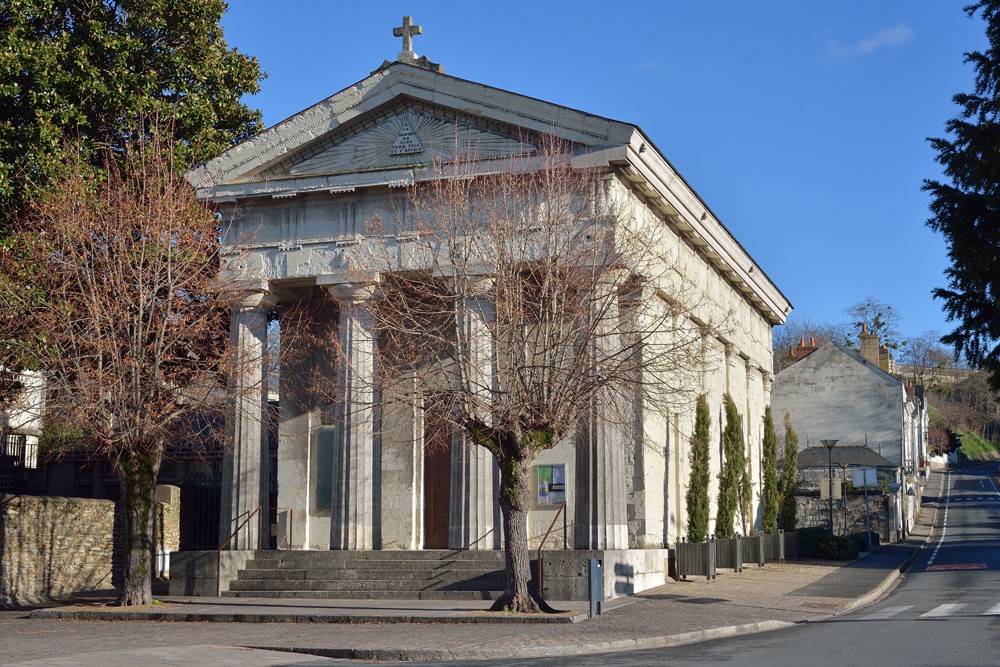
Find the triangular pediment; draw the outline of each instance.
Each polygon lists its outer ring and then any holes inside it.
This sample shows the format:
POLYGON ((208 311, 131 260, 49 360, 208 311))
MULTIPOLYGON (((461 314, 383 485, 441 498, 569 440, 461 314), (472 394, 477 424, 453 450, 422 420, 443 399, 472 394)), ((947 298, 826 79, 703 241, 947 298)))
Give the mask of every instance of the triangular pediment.
POLYGON ((305 187, 338 186, 339 180, 373 186, 380 180, 371 174, 384 173, 390 183, 398 179, 390 173, 453 158, 462 152, 474 158, 488 159, 531 152, 540 135, 551 135, 578 147, 627 146, 637 133, 634 126, 401 63, 395 63, 234 147, 188 174, 188 178, 204 198, 239 196, 268 192, 278 183, 290 180, 306 181, 326 179, 323 183, 307 183, 305 187), (343 175, 356 173, 369 175, 355 180, 343 175))
POLYGON ((406 107, 363 117, 278 161, 246 175, 239 180, 244 182, 277 180, 397 169, 448 162, 455 159, 488 159, 518 155, 529 155, 538 151, 535 142, 515 137, 496 128, 484 128, 471 121, 461 119, 446 110, 406 107))

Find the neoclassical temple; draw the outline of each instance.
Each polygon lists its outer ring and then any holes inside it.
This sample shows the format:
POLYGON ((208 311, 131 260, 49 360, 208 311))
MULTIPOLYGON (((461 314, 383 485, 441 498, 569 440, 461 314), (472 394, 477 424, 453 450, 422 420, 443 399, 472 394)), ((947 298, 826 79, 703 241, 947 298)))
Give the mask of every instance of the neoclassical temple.
MULTIPOLYGON (((453 158, 456 142, 470 147, 485 170, 498 159, 524 152, 532 137, 553 136, 572 148, 572 164, 601 171, 618 195, 628 201, 639 218, 663 230, 663 262, 679 266, 699 289, 700 311, 692 325, 721 320, 727 325, 704 342, 699 392, 707 395, 713 411, 713 442, 721 442, 723 395, 730 394, 741 410, 754 485, 758 492, 763 412, 770 399, 772 327, 785 321, 791 304, 698 195, 638 127, 451 76, 413 53, 408 25, 403 24, 404 52, 366 77, 189 173, 200 199, 217 204, 225 217, 234 249, 232 270, 258 287, 256 293, 233 309, 232 334, 248 366, 242 382, 261 391, 236 391, 232 447, 227 450, 222 529, 224 537, 259 505, 268 505, 268 477, 276 477, 275 532, 279 549, 499 549, 501 542, 496 463, 486 450, 452 438, 450 448, 431 446, 438 437, 419 405, 410 414, 394 413, 395 429, 378 428, 380 395, 373 387, 372 349, 379 343, 365 305, 371 291, 358 283, 345 258, 366 234, 366 220, 398 217, 399 197, 409 186, 438 177, 434 167, 453 158), (332 330, 341 350, 336 363, 321 355, 301 356, 280 368, 277 470, 268 470, 263 422, 267 375, 261 365, 271 315, 319 295, 332 297, 317 307, 317 326, 332 330), (372 410, 327 409, 310 400, 300 376, 327 377, 340 388, 337 400, 352 405, 371 404, 372 410)), ((533 470, 539 488, 529 513, 529 541, 536 544, 565 500, 567 532, 557 529, 548 545, 555 548, 621 550, 668 547, 687 532, 683 499, 688 480, 688 444, 693 426, 693 407, 646 425, 643 442, 606 442, 598 454, 581 456, 572 437, 539 455, 533 470)), ((237 548, 254 549, 266 543, 252 522, 237 535, 237 548)), ((721 445, 713 453, 713 495, 721 457, 721 445)))

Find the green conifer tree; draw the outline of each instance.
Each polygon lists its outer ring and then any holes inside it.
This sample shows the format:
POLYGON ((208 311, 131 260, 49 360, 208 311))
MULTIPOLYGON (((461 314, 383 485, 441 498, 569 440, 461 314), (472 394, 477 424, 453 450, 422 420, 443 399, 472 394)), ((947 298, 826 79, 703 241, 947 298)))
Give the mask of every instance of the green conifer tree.
POLYGON ((796 501, 795 496, 797 489, 797 471, 798 437, 792 425, 790 413, 786 413, 784 419, 785 432, 784 453, 781 481, 781 497, 779 515, 779 525, 782 530, 788 532, 796 530, 796 501))
POLYGON ((723 437, 723 452, 725 457, 719 477, 720 483, 715 530, 716 536, 722 539, 727 539, 733 537, 735 520, 738 510, 742 518, 746 516, 746 500, 743 496, 748 495, 749 480, 747 473, 742 424, 742 419, 736 405, 730 396, 726 393, 725 404, 726 421, 723 437))
POLYGON ((701 395, 698 399, 696 409, 694 431, 690 443, 690 477, 686 495, 688 522, 687 526, 688 540, 692 542, 704 542, 708 536, 709 514, 710 450, 710 413, 706 395, 701 395))
POLYGON ((764 416, 763 448, 762 455, 762 467, 763 485, 761 497, 763 507, 762 518, 763 529, 765 533, 773 533, 777 531, 777 520, 780 495, 778 490, 777 469, 777 438, 770 406, 766 406, 764 416))

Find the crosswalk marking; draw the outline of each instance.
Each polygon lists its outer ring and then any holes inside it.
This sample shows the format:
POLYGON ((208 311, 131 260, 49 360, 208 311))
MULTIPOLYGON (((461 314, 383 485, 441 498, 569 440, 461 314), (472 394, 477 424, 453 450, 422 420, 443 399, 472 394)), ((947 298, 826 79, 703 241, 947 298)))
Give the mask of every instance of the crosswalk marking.
POLYGON ((889 607, 873 613, 869 614, 864 617, 866 619, 876 620, 887 619, 912 608, 912 605, 903 606, 889 607))
POLYGON ((969 603, 949 603, 939 605, 918 615, 919 608, 915 609, 913 605, 891 606, 867 613, 861 616, 859 620, 875 621, 889 620, 901 615, 911 618, 944 618, 955 614, 964 609, 967 617, 974 614, 982 616, 1000 616, 1000 602, 984 610, 977 604, 973 605, 969 603))
POLYGON ((964 603, 950 603, 940 605, 932 610, 920 615, 920 618, 933 618, 947 616, 968 605, 964 603))

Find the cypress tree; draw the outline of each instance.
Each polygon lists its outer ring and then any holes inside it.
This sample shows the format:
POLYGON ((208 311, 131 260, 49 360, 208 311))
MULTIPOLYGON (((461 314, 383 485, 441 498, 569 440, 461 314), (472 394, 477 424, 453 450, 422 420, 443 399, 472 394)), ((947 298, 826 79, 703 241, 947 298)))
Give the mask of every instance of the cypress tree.
POLYGON ((796 503, 795 496, 797 489, 797 469, 798 437, 792 425, 790 413, 786 413, 784 420, 785 431, 784 454, 781 481, 781 496, 779 516, 779 525, 782 530, 790 532, 796 530, 796 503))
POLYGON ((773 533, 777 531, 777 520, 779 500, 777 473, 777 439, 770 406, 766 406, 763 419, 764 423, 762 461, 762 472, 763 478, 762 501, 763 508, 762 525, 765 533, 773 533))
POLYGON ((747 511, 747 491, 749 480, 746 471, 746 460, 743 436, 742 419, 736 406, 731 397, 726 393, 725 402, 726 422, 723 437, 723 450, 725 458, 719 477, 720 485, 717 507, 715 531, 718 537, 724 539, 732 538, 734 531, 734 523, 737 511, 741 512, 741 518, 745 518, 747 511))
POLYGON ((689 542, 703 542, 707 538, 709 519, 710 446, 710 413, 706 395, 700 395, 697 401, 694 430, 690 442, 690 477, 686 495, 688 522, 687 528, 689 542))

